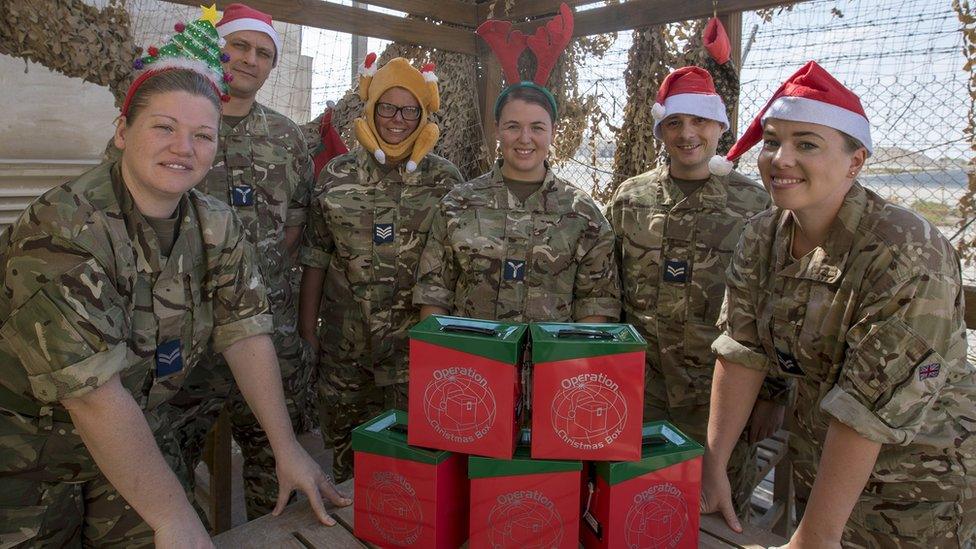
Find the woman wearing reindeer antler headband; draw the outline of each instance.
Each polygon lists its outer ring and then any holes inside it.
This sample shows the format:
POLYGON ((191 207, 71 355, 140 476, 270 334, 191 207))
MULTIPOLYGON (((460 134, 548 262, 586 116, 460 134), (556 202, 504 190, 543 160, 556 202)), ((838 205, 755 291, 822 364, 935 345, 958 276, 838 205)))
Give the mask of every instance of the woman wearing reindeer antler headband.
POLYGON ((509 22, 488 20, 476 31, 488 42, 503 65, 509 85, 500 94, 494 109, 501 156, 490 172, 457 187, 443 199, 434 215, 431 233, 421 259, 413 302, 421 306, 421 318, 433 313, 515 321, 556 321, 605 322, 619 317, 619 289, 612 228, 589 196, 555 176, 547 161, 557 115, 556 101, 544 84, 556 60, 572 36, 573 23, 571 10, 563 3, 560 14, 529 37, 512 30, 509 22), (534 80, 522 82, 517 69, 517 60, 527 46, 539 61, 534 80))

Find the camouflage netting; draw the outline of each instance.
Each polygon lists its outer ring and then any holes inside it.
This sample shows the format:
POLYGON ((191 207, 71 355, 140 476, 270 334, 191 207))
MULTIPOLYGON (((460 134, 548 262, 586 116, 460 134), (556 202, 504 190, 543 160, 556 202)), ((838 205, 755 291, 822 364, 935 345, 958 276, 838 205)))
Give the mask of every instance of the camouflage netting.
POLYGON ((131 78, 131 63, 141 50, 134 45, 130 28, 130 19, 122 0, 109 0, 108 5, 101 9, 88 5, 82 0, 0 0, 0 53, 32 61, 71 77, 77 77, 99 85, 107 86, 115 96, 117 105, 121 104, 131 78))
MULTIPOLYGON (((954 0, 952 5, 957 13, 961 25, 964 42, 964 53, 967 61, 962 70, 969 72, 968 90, 970 97, 968 121, 964 134, 970 145, 971 150, 976 151, 976 69, 976 22, 976 12, 966 0, 954 0)), ((976 159, 969 159, 968 189, 965 195, 960 199, 959 209, 961 215, 960 232, 976 218, 976 159)), ((957 246, 963 258, 968 262, 976 261, 976 239, 961 239, 957 246)))

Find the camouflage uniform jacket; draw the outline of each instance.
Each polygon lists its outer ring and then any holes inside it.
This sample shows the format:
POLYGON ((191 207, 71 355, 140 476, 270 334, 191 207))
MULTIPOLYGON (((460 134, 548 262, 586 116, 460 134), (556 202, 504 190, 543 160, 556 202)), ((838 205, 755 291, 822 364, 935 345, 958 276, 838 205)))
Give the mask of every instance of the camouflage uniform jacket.
POLYGON ((441 198, 462 179, 457 169, 447 160, 429 153, 412 173, 402 167, 391 169, 380 166, 365 150, 359 149, 333 159, 323 170, 316 186, 301 254, 302 265, 326 270, 320 313, 320 357, 326 363, 339 364, 355 362, 371 368, 378 386, 406 382, 407 329, 418 320, 418 310, 411 302, 418 261, 429 231, 433 212, 441 198))
POLYGON ((35 416, 39 407, 53 408, 66 416, 57 401, 84 395, 117 374, 142 409, 149 410, 170 399, 210 343, 219 352, 243 338, 272 331, 264 289, 253 265, 252 248, 244 239, 242 228, 229 208, 202 193, 191 191, 181 199, 179 235, 168 258, 161 256, 154 232, 135 206, 121 179, 118 164, 102 164, 72 181, 48 191, 30 205, 17 222, 0 235, 0 403, 0 407, 35 416))
MULTIPOLYGON (((715 357, 710 345, 720 333, 715 325, 725 292, 725 272, 738 239, 748 219, 770 206, 769 196, 762 187, 737 172, 721 177, 713 175, 703 187, 686 197, 672 180, 667 165, 622 182, 608 203, 607 216, 616 234, 622 286, 624 319, 635 326, 648 341, 647 359, 650 379, 666 386, 669 407, 708 405, 715 357)), ((786 390, 777 395, 785 404, 786 390)))
POLYGON ((413 303, 441 307, 459 316, 508 321, 575 321, 591 315, 602 315, 616 321, 620 312, 620 294, 612 229, 597 205, 588 195, 558 178, 549 169, 541 187, 521 204, 505 185, 499 160, 490 172, 459 186, 445 197, 435 214, 430 237, 420 263, 413 303))
POLYGON ((938 230, 915 213, 890 204, 856 182, 847 195, 824 243, 798 260, 791 259, 792 214, 776 207, 750 220, 727 272, 728 292, 720 321, 724 331, 712 348, 725 359, 777 376, 792 378, 797 381, 797 402, 794 413, 795 442, 811 445, 803 460, 816 466, 831 417, 849 426, 865 438, 884 444, 863 494, 899 502, 958 501, 974 498, 976 441, 973 412, 976 408, 976 370, 966 362, 966 337, 960 268, 956 252, 938 230))
POLYGON ((290 282, 292 261, 285 246, 285 228, 304 225, 313 182, 312 165, 304 135, 298 126, 285 116, 255 102, 249 114, 232 128, 222 119, 220 126, 219 147, 214 164, 206 177, 196 188, 232 206, 244 225, 246 237, 255 247, 257 263, 267 289, 276 332, 276 345, 281 345, 285 336, 294 338, 297 333, 297 304, 290 282))

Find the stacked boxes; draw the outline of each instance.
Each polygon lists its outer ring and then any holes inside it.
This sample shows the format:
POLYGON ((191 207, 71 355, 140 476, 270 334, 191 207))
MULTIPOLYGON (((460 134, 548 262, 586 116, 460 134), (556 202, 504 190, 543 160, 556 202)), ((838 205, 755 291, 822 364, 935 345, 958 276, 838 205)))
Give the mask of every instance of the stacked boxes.
POLYGON ((640 458, 646 341, 629 324, 591 324, 535 323, 530 326, 532 358, 532 457, 548 458, 598 460, 635 460, 640 458))
POLYGON ((468 463, 468 472, 471 482, 469 547, 473 549, 486 548, 498 549, 557 548, 575 549, 579 545, 580 485, 582 463, 578 461, 537 460, 530 457, 528 446, 519 446, 511 460, 503 460, 471 456, 468 463))
POLYGON ((384 546, 399 546, 446 549, 458 547, 467 537, 467 507, 457 503, 466 501, 468 496, 467 457, 447 452, 407 446, 407 413, 392 409, 354 429, 352 437, 355 465, 355 485, 354 512, 355 534, 358 538, 384 546))
POLYGON ((698 547, 701 465, 703 450, 701 445, 687 437, 667 422, 661 421, 646 424, 643 429, 642 459, 634 462, 600 462, 588 464, 586 486, 593 491, 583 495, 584 509, 581 539, 586 549, 623 547, 632 548, 666 548, 693 549, 698 547))
POLYGON ((410 329, 409 388, 410 444, 491 457, 508 458, 512 456, 518 435, 521 416, 520 364, 527 331, 526 326, 453 317, 432 315, 410 329))

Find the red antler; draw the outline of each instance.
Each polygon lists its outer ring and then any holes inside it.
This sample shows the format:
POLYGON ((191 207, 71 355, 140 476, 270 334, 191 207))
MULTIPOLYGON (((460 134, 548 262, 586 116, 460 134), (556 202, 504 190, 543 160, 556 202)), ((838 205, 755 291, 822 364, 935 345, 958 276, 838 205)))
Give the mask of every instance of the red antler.
POLYGON ((519 30, 512 31, 510 21, 488 20, 481 24, 476 31, 488 44, 494 52, 500 63, 509 85, 515 84, 522 81, 518 70, 518 59, 526 47, 526 36, 519 30))
POLYGON ((527 38, 528 46, 537 57, 537 69, 533 82, 544 87, 558 57, 569 43, 572 37, 574 24, 572 12, 564 2, 560 6, 560 14, 555 17, 544 26, 540 26, 533 35, 527 38))

